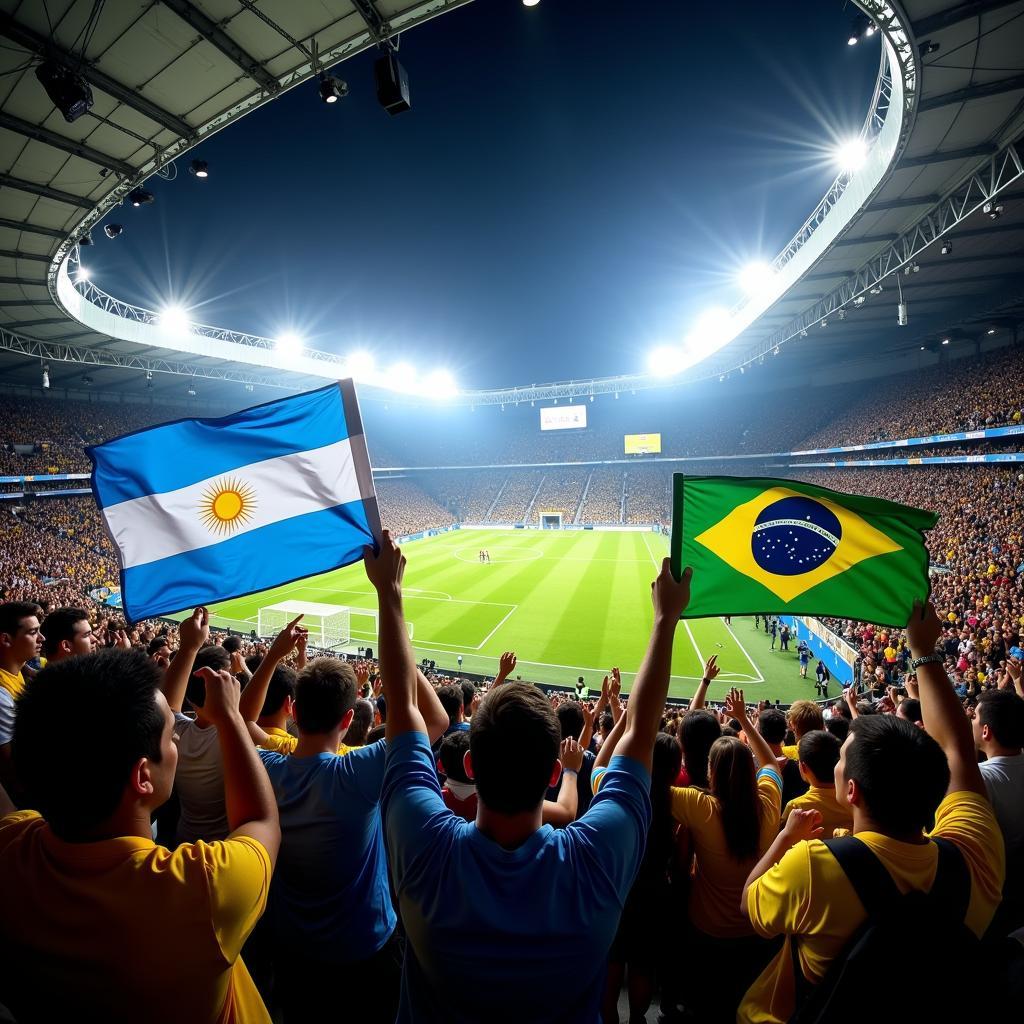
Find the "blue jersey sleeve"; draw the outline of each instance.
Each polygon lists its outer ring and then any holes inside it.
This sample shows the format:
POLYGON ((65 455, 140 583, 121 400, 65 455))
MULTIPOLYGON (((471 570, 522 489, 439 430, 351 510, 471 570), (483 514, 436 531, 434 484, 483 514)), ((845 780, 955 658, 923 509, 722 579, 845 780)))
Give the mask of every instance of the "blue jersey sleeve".
POLYGON ((400 889, 406 876, 421 857, 431 858, 437 854, 438 847, 450 839, 460 821, 447 807, 442 798, 434 760, 426 736, 418 732, 406 732, 388 743, 381 801, 382 814, 396 886, 400 889))
POLYGON ((568 826, 565 831, 579 851, 587 855, 594 870, 604 877, 620 901, 624 900, 634 880, 642 858, 651 817, 650 788, 650 775, 642 765, 631 758, 614 755, 606 770, 600 771, 599 788, 586 813, 577 821, 568 826))

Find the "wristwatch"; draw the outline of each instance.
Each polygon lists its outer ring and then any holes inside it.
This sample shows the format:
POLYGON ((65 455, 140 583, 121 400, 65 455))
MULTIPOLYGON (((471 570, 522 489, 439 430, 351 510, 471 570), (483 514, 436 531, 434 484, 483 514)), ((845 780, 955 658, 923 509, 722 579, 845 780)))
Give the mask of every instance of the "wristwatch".
POLYGON ((944 656, 936 652, 912 660, 910 666, 912 671, 916 671, 920 666, 931 663, 944 664, 945 660, 944 656))

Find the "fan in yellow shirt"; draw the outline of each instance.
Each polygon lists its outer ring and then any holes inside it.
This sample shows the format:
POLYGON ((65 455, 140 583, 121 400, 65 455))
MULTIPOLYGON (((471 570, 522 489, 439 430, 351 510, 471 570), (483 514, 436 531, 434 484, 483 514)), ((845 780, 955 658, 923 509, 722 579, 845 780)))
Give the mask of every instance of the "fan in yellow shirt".
POLYGON ((3 999, 18 1020, 102 1019, 108 1021, 269 1023, 269 1016, 239 954, 263 910, 280 840, 276 803, 269 782, 238 712, 238 682, 228 673, 202 669, 206 696, 204 711, 216 726, 224 765, 224 782, 231 834, 223 842, 183 844, 172 852, 153 844, 150 829, 151 814, 171 793, 177 760, 173 715, 159 686, 184 688, 200 646, 208 637, 208 613, 200 608, 181 625, 181 648, 162 681, 154 662, 117 649, 50 665, 25 686, 15 725, 15 767, 38 811, 15 811, 0 789, 0 887, 0 951, 5 965, 3 999), (104 709, 105 743, 72 765, 61 753, 62 737, 73 734, 98 706, 104 709))
MULTIPOLYGON (((989 925, 1000 899, 1006 867, 1003 840, 978 768, 970 726, 938 658, 916 668, 925 731, 896 715, 860 716, 853 722, 834 773, 836 799, 851 810, 854 835, 877 857, 901 892, 930 890, 936 875, 939 850, 928 836, 947 838, 962 855, 972 882, 964 924, 979 937, 989 925), (932 832, 924 832, 934 816, 932 832)), ((785 946, 747 992, 737 1014, 738 1021, 780 1024, 791 1019, 796 1009, 795 958, 807 983, 818 985, 867 915, 847 876, 829 849, 819 839, 823 834, 819 811, 794 809, 783 830, 748 878, 741 903, 757 933, 765 937, 786 936, 785 946)), ((916 606, 906 629, 914 658, 933 653, 942 627, 930 603, 923 612, 916 606)), ((927 1001, 916 987, 913 994, 924 1011, 927 1001)))
POLYGON ((787 722, 796 739, 796 743, 782 746, 782 754, 794 762, 799 760, 798 744, 803 735, 811 731, 824 729, 824 717, 820 706, 812 700, 798 700, 792 704, 787 714, 787 722))
POLYGON ((839 761, 841 744, 835 736, 823 730, 815 730, 802 737, 799 746, 799 766, 801 775, 810 787, 805 793, 790 800, 783 809, 782 822, 786 822, 793 810, 815 810, 820 814, 823 835, 831 839, 836 829, 851 830, 854 824, 849 806, 843 807, 836 798, 834 779, 835 764, 839 761))

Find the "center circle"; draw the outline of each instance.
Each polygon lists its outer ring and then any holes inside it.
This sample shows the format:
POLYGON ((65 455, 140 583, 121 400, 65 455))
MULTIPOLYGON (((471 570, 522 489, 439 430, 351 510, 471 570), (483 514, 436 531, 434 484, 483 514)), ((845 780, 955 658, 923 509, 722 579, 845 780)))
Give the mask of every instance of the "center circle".
POLYGON ((751 551, 756 564, 765 571, 776 575, 793 576, 808 573, 824 564, 834 553, 842 537, 842 528, 838 518, 828 507, 813 499, 801 495, 781 499, 767 506, 757 517, 751 539, 751 551))
POLYGON ((213 508, 214 515, 221 521, 229 521, 237 517, 242 507, 242 498, 236 491, 224 491, 217 495, 214 501, 213 508))

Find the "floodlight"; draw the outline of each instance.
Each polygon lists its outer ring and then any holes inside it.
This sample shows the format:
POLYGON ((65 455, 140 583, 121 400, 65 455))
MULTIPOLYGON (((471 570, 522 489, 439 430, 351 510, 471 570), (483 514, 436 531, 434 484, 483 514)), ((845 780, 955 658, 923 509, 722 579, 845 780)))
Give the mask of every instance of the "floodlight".
POLYGON ((244 388, 246 392, 251 393, 254 391, 254 387, 251 383, 246 385, 245 383, 244 388))
POLYGON ((828 327, 828 322, 827 318, 823 318, 820 322, 820 326, 823 330, 824 329, 828 327))
POLYGON ((996 327, 992 326, 987 329, 986 334, 991 336, 997 333, 996 327))
POLYGON ((66 122, 73 122, 93 106, 93 95, 89 86, 83 78, 68 66, 53 60, 46 60, 36 68, 35 74, 51 101, 60 111, 66 122))
POLYGON ((116 239, 123 231, 123 226, 119 224, 109 224, 104 227, 104 234, 110 239, 116 239))
POLYGON ((354 378, 365 378, 374 373, 374 358, 370 353, 363 351, 357 351, 348 357, 345 364, 347 373, 354 378))
POLYGON ((429 397, 439 399, 445 399, 453 397, 458 394, 458 389, 452 376, 447 370, 440 369, 428 374, 423 383, 424 390, 429 397))
POLYGON ((90 230, 86 230, 80 237, 78 241, 79 246, 89 246, 94 244, 90 230))
POLYGON ((348 93, 347 83, 337 77, 322 71, 319 76, 319 94, 322 101, 328 104, 336 103, 339 98, 345 97, 348 93))
POLYGON ((988 201, 982 206, 982 211, 993 220, 998 219, 1004 211, 1004 206, 1000 203, 996 203, 992 201, 988 201))
POLYGON ((76 275, 76 282, 88 282, 90 279, 90 273, 86 267, 79 265, 76 275))
POLYGON ((42 380, 41 384, 43 389, 50 389, 49 365, 45 362, 42 366, 42 380))
POLYGON ((127 198, 133 207, 138 207, 151 204, 155 201, 152 193, 142 187, 137 187, 127 194, 127 198))
POLYGON ((858 137, 844 141, 834 149, 834 161, 844 173, 851 174, 861 169, 866 161, 868 154, 868 147, 864 140, 858 137))
POLYGON ((773 350, 773 356, 777 356, 779 354, 780 350, 778 346, 776 346, 773 350))
POLYGON ((161 311, 158 322, 160 327, 166 332, 175 334, 190 333, 192 325, 187 313, 183 308, 176 306, 168 306, 161 311))
POLYGON ((684 347, 700 359, 714 352, 728 336, 731 324, 731 317, 729 311, 723 307, 716 306, 706 310, 699 315, 692 330, 686 336, 684 347))
POLYGON ((953 251, 953 243, 949 240, 945 240, 942 245, 940 251, 941 255, 950 255, 953 251))
POLYGON ((846 313, 845 309, 840 308, 837 312, 837 319, 841 321, 845 321, 846 317, 846 313))
POLYGON ((882 293, 884 289, 881 283, 877 283, 868 290, 871 295, 878 295, 882 293))
POLYGON ((856 296, 853 300, 853 304, 858 307, 862 306, 866 302, 866 298, 863 294, 856 296))
POLYGON ((902 301, 898 303, 898 319, 897 321, 899 326, 908 326, 909 318, 908 306, 906 302, 902 301))
POLYGON ((754 261, 743 267, 739 274, 739 284, 751 297, 763 294, 771 288, 775 275, 775 270, 769 263, 762 261, 754 261))
POLYGON ((187 394, 191 397, 196 397, 196 390, 193 384, 190 383, 187 389, 187 394))
POLYGON ((300 354, 304 346, 303 339, 293 332, 286 332, 275 338, 275 350, 280 353, 287 356, 295 356, 300 354))
POLYGON ((190 162, 189 169, 189 173, 198 178, 206 179, 209 175, 208 164, 206 160, 194 159, 190 162))
POLYGON ((942 339, 941 344, 945 346, 950 344, 950 338, 947 337, 942 339))
POLYGON ((533 7, 538 6, 540 0, 522 0, 524 7, 533 7))
POLYGON ((874 25, 870 18, 866 15, 860 14, 852 21, 847 42, 849 46, 855 46, 862 37, 868 37, 873 34, 874 25))
POLYGON ((675 375, 683 369, 683 354, 680 349, 670 346, 659 346, 650 353, 647 363, 649 372, 654 376, 661 377, 670 377, 675 375))

